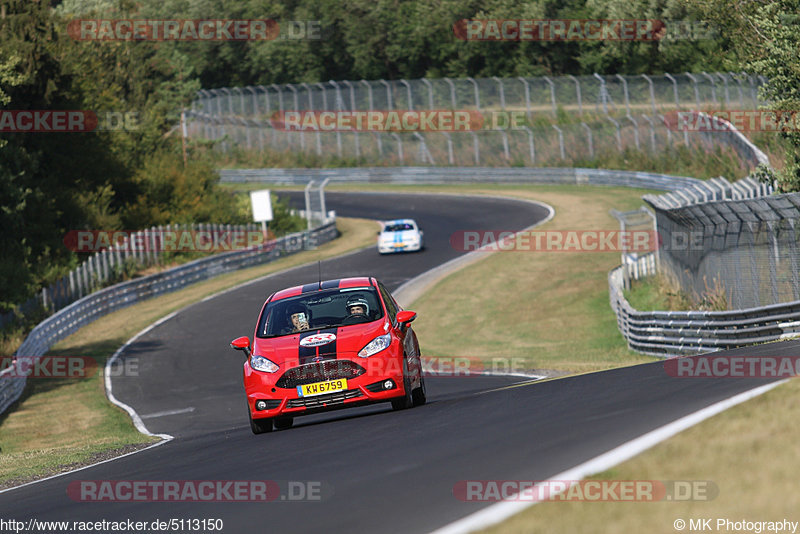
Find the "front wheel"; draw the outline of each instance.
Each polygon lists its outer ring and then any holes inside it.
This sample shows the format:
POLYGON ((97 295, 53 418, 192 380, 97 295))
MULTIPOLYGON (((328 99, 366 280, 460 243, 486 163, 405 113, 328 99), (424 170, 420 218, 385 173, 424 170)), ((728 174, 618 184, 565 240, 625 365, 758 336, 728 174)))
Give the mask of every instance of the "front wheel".
POLYGON ((275 429, 279 430, 283 430, 290 429, 293 425, 293 417, 279 417, 275 419, 274 424, 275 429))
POLYGON ((254 419, 250 418, 250 424, 253 434, 260 434, 265 433, 272 432, 273 428, 273 422, 271 418, 259 419, 254 419))
POLYGON ((410 379, 408 375, 408 371, 407 362, 404 357, 403 366, 403 384, 405 393, 403 397, 400 397, 391 401, 392 407, 395 410, 401 410, 410 408, 414 405, 410 379))
POLYGON ((272 418, 253 419, 250 413, 249 405, 248 407, 248 416, 250 423, 250 427, 253 434, 261 434, 265 433, 272 432, 273 428, 273 422, 272 418))

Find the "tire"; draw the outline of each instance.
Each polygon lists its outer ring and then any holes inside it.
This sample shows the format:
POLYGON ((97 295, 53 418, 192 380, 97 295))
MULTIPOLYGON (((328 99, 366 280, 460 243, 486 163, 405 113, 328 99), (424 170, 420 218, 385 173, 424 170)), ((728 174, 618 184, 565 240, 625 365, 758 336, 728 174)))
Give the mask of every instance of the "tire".
POLYGON ((272 432, 273 428, 273 418, 253 419, 250 413, 248 405, 248 417, 250 421, 250 427, 253 434, 261 434, 265 433, 272 432))
POLYGON ((403 376, 404 396, 392 400, 391 402, 393 410, 402 410, 410 408, 414 405, 410 379, 409 380, 407 362, 404 357, 403 366, 403 376))
POLYGON ((420 368, 420 386, 412 391, 413 406, 423 406, 426 402, 426 390, 424 377, 420 368))
POLYGON ((280 430, 285 430, 290 429, 293 425, 293 417, 278 417, 274 419, 274 425, 275 429, 280 430))

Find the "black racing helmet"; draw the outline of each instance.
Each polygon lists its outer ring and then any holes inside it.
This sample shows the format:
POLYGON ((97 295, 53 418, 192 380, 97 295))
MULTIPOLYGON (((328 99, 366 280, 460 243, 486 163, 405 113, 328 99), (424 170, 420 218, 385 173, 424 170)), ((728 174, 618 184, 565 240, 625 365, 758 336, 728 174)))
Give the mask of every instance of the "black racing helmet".
POLYGON ((352 307, 357 306, 363 306, 365 311, 365 315, 369 315, 369 306, 368 302, 364 297, 360 296, 352 297, 346 302, 346 308, 349 315, 352 307))

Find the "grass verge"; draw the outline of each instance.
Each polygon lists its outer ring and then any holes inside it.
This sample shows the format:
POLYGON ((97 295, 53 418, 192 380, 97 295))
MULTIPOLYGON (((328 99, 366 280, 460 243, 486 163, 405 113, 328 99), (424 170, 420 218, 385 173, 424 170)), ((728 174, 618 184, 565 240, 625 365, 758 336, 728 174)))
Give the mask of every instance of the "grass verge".
POLYGON ((98 371, 83 379, 31 379, 16 408, 0 417, 0 487, 7 487, 29 480, 64 471, 141 447, 155 441, 135 430, 127 413, 109 403, 105 395, 102 373, 106 360, 131 337, 161 317, 212 294, 252 279, 309 262, 342 254, 374 243, 376 226, 373 221, 340 218, 336 221, 342 237, 311 251, 306 251, 263 265, 229 273, 112 313, 88 325, 53 347, 50 353, 62 356, 89 356, 98 363, 98 371), (59 406, 55 412, 51 406, 59 406))
POLYGON ((703 422, 658 445, 638 456, 592 478, 620 480, 709 481, 716 485, 719 494, 709 500, 642 502, 545 502, 532 507, 502 523, 484 531, 490 534, 572 532, 586 534, 628 532, 675 533, 674 522, 679 519, 685 521, 688 533, 690 520, 711 519, 712 531, 735 532, 735 528, 717 528, 717 519, 736 521, 800 521, 797 505, 797 443, 800 438, 800 429, 795 423, 800 417, 800 381, 792 380, 761 396, 734 407, 703 422))

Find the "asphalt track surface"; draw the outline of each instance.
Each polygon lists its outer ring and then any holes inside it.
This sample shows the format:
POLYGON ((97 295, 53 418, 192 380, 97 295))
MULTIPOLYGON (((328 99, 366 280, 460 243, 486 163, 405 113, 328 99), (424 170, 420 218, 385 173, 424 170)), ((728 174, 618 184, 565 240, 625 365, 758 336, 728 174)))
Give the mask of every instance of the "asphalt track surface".
MULTIPOLYGON (((394 413, 384 404, 298 418, 293 429, 256 436, 250 433, 241 381, 242 356, 227 347, 231 338, 252 334, 257 313, 270 291, 317 279, 316 264, 277 275, 194 305, 145 334, 124 353, 123 358, 137 358, 139 377, 115 377, 113 386, 116 397, 135 408, 150 431, 177 437, 167 444, 111 462, 0 494, 0 519, 71 521, 185 519, 222 518, 225 532, 428 532, 491 504, 462 502, 453 496, 453 485, 462 480, 543 480, 661 426, 731 396, 771 381, 763 379, 679 379, 668 376, 660 362, 539 383, 520 384, 520 377, 428 377, 428 405, 394 413), (266 503, 77 502, 66 495, 69 483, 82 480, 276 480, 284 498, 266 503), (318 481, 320 500, 291 502, 287 481, 318 481)), ((340 215, 380 219, 413 216, 424 230, 428 249, 420 253, 385 257, 370 249, 321 263, 323 279, 372 274, 393 290, 407 280, 460 254, 448 245, 451 233, 467 229, 514 230, 524 228, 547 216, 544 209, 531 204, 507 200, 415 195, 328 193, 328 206, 340 215)), ((786 342, 727 351, 747 355, 798 354, 800 342, 786 342)))

